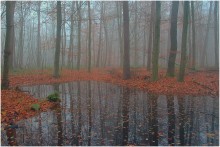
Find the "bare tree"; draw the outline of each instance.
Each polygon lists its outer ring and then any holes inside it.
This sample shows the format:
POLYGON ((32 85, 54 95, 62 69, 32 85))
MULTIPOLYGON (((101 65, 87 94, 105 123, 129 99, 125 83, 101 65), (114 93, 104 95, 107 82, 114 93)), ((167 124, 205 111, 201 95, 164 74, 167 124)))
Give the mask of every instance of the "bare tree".
POLYGON ((217 1, 213 2, 215 3, 214 10, 214 25, 215 41, 215 67, 218 68, 219 66, 219 7, 218 9, 219 2, 217 1))
POLYGON ((63 21, 64 19, 62 30, 62 35, 63 33, 62 37, 63 35, 62 40, 62 46, 61 53, 62 57, 61 55, 62 58, 61 63, 62 66, 61 67, 65 66, 65 57, 66 43, 66 5, 64 1, 63 8, 63 18, 64 16, 63 21))
POLYGON ((41 46, 40 48, 41 44, 41 37, 40 30, 41 32, 40 27, 40 15, 41 1, 39 1, 38 4, 38 9, 37 13, 38 19, 38 29, 37 33, 38 31, 37 36, 37 67, 40 68, 41 62, 40 64, 41 58, 41 46))
POLYGON ((186 53, 187 49, 186 51, 187 47, 186 49, 187 40, 187 36, 188 22, 189 6, 189 1, 185 1, 184 3, 184 7, 183 22, 182 38, 181 53, 181 58, 179 72, 178 80, 179 82, 183 82, 184 80, 185 69, 186 63, 186 53))
MULTIPOLYGON (((144 32, 143 45, 143 65, 141 66, 145 67, 145 63, 146 51, 146 28, 144 28, 144 32)), ((145 21, 143 22, 147 23, 147 19, 145 15, 145 21)))
POLYGON ((150 70, 151 68, 151 61, 152 47, 152 40, 153 36, 152 38, 154 27, 154 17, 155 7, 155 3, 153 0, 151 3, 151 17, 150 21, 149 34, 149 41, 148 46, 148 50, 147 54, 148 52, 147 59, 147 70, 150 70))
POLYGON ((81 0, 79 3, 78 0, 76 4, 77 4, 78 20, 79 18, 78 23, 78 53, 77 64, 77 68, 79 71, 80 67, 81 53, 81 0))
POLYGON ((124 33, 124 53, 123 68, 123 79, 125 79, 125 80, 130 78, 130 57, 129 53, 130 49, 129 31, 129 10, 128 1, 123 1, 123 19, 124 23, 123 21, 124 33))
POLYGON ((118 35, 119 39, 120 53, 120 67, 123 67, 123 40, 122 36, 121 23, 122 14, 121 11, 121 2, 117 1, 116 4, 117 8, 117 12, 118 24, 118 35))
POLYGON ((61 34, 61 27, 62 21, 61 6, 61 1, 57 1, 57 31, 56 46, 55 56, 54 63, 54 71, 53 76, 56 78, 60 77, 59 76, 59 64, 60 54, 60 50, 61 34))
POLYGON ((177 21, 178 13, 179 1, 173 1, 172 4, 171 21, 170 32, 170 36, 171 44, 169 58, 168 64, 167 75, 173 77, 175 74, 175 64, 177 48, 177 21))
POLYGON ((99 67, 100 63, 100 57, 101 51, 101 47, 102 33, 102 21, 101 21, 103 18, 103 2, 101 2, 101 6, 100 19, 99 34, 99 45, 97 58, 96 67, 99 67))
POLYGON ((161 5, 160 1, 156 1, 156 14, 155 29, 154 27, 155 31, 154 40, 153 46, 154 44, 153 49, 152 64, 153 68, 152 69, 152 80, 155 81, 158 79, 158 59, 159 55, 160 43, 160 25, 161 13, 160 15, 161 11, 161 5))
POLYGON ((12 48, 13 50, 14 32, 13 30, 14 26, 14 17, 15 1, 6 1, 6 37, 5 42, 4 59, 3 73, 2 84, 2 89, 8 89, 9 87, 9 81, 8 77, 9 69, 9 59, 11 54, 12 48))
POLYGON ((192 24, 192 69, 195 70, 196 55, 196 42, 195 44, 196 37, 195 39, 196 35, 195 28, 195 23, 194 8, 194 1, 191 1, 191 10, 192 24))
POLYGON ((21 0, 20 5, 20 25, 19 40, 19 50, 18 55, 19 55, 18 57, 19 61, 18 59, 18 64, 19 68, 22 68, 23 64, 23 53, 24 41, 23 36, 24 38, 24 27, 25 21, 24 23, 25 19, 24 19, 23 4, 21 0))
POLYGON ((69 47, 68 62, 68 66, 70 69, 72 62, 72 54, 71 54, 73 50, 73 34, 74 22, 73 18, 74 14, 74 6, 75 2, 73 0, 72 3, 71 10, 72 10, 70 18, 70 24, 71 22, 70 31, 70 40, 69 47))
POLYGON ((89 57, 88 64, 88 72, 91 72, 91 21, 90 6, 90 1, 88 1, 88 11, 89 25, 89 31, 88 46, 88 59, 89 57))
POLYGON ((105 14, 106 16, 106 7, 104 2, 103 4, 103 8, 104 6, 103 12, 104 10, 103 14, 104 12, 103 16, 104 14, 103 19, 103 23, 105 38, 105 47, 106 45, 105 49, 106 49, 104 60, 104 64, 103 62, 104 66, 106 66, 107 59, 108 55, 107 57, 108 53, 107 55, 109 47, 109 42, 108 44, 109 40, 109 36, 107 28, 108 25, 106 21, 107 21, 106 18, 105 14))
POLYGON ((206 30, 204 44, 202 50, 203 48, 202 53, 202 55, 200 59, 201 63, 201 67, 204 68, 205 64, 205 60, 207 60, 207 54, 206 56, 207 52, 208 37, 209 31, 211 18, 212 6, 212 1, 210 1, 210 6, 209 10, 208 21, 206 30))
POLYGON ((137 59, 138 61, 137 57, 138 59, 137 46, 137 16, 138 18, 137 13, 137 1, 133 2, 135 3, 135 16, 134 20, 135 18, 134 27, 134 66, 137 67, 137 63, 138 65, 137 61, 138 63, 137 59))

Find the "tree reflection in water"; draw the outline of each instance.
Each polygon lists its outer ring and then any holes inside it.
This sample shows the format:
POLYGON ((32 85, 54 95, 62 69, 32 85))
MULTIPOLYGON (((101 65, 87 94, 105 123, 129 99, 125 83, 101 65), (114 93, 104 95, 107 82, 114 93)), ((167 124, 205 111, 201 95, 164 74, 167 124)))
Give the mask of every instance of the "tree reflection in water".
POLYGON ((77 97, 78 99, 77 100, 78 104, 77 102, 78 117, 78 127, 77 140, 77 144, 75 145, 80 145, 81 146, 82 145, 81 130, 81 122, 82 124, 81 119, 81 114, 82 116, 81 111, 81 96, 80 92, 81 94, 80 83, 78 80, 77 85, 77 97))
POLYGON ((167 96, 167 101, 168 117, 168 141, 169 145, 174 145, 175 128, 175 116, 174 101, 174 96, 167 96))
POLYGON ((87 103, 88 101, 87 106, 88 111, 87 109, 89 118, 88 120, 89 122, 89 127, 88 125, 89 130, 88 141, 88 146, 91 146, 91 134, 92 120, 92 111, 91 96, 91 83, 92 82, 88 81, 88 100, 87 103))
MULTIPOLYGON (((30 87, 23 87, 23 89, 29 91, 40 98, 44 98, 55 91, 60 91, 61 102, 57 104, 56 109, 41 113, 40 115, 18 122, 19 127, 16 131, 17 136, 16 140, 18 145, 67 145, 129 145, 218 145, 219 141, 218 108, 219 99, 207 96, 203 97, 190 97, 162 96, 149 94, 139 91, 132 90, 127 88, 104 83, 83 81, 85 82, 76 82, 63 84, 34 86, 30 87)), ((6 131, 2 130, 2 137, 1 139, 2 145, 8 145, 6 131)))
POLYGON ((149 131, 148 129, 149 137, 149 145, 152 146, 157 146, 158 144, 158 127, 157 112, 157 100, 158 96, 156 95, 149 95, 148 104, 148 111, 149 115, 148 115, 149 131))
POLYGON ((122 94, 123 92, 122 101, 122 110, 123 126, 123 140, 122 145, 127 145, 128 143, 128 136, 129 120, 129 103, 130 89, 126 88, 123 88, 122 94))
MULTIPOLYGON (((55 112, 57 120, 57 128, 58 132, 57 130, 58 140, 57 145, 60 146, 62 146, 63 142, 63 133, 62 124, 63 126, 62 121, 62 114, 61 116, 62 111, 60 102, 56 102, 56 106, 53 108, 55 108, 55 112)), ((55 92, 59 92, 59 84, 55 84, 53 85, 54 89, 55 92)))

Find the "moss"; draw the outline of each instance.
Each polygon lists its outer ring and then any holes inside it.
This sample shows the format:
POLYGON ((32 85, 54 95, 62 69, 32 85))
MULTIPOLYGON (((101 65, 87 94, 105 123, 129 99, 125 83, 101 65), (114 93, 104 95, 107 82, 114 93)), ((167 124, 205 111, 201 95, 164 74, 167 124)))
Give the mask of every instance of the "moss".
POLYGON ((31 110, 38 111, 40 109, 40 105, 38 104, 32 104, 31 106, 31 110))
POLYGON ((60 101, 59 94, 58 92, 54 92, 54 93, 47 96, 48 101, 55 102, 60 101))

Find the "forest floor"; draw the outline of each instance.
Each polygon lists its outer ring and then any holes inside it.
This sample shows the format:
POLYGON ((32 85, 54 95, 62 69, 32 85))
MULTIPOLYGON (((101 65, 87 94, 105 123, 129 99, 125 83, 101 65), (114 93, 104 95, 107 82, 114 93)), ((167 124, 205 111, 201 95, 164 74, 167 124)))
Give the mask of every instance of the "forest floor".
POLYGON ((141 90, 146 91, 150 93, 168 95, 176 95, 180 96, 189 95, 195 96, 210 95, 218 98, 219 92, 219 71, 204 71, 194 72, 186 71, 185 82, 177 82, 176 77, 166 77, 166 70, 159 70, 159 77, 158 81, 154 82, 151 81, 151 72, 150 72, 143 68, 133 69, 131 71, 131 79, 127 80, 122 80, 122 70, 120 69, 104 68, 106 69, 93 69, 90 74, 85 70, 80 70, 80 71, 65 69, 62 70, 60 78, 57 79, 53 78, 51 70, 45 70, 26 72, 18 73, 14 74, 10 74, 9 78, 10 82, 10 90, 1 90, 1 123, 9 123, 12 119, 16 122, 17 121, 37 114, 37 112, 30 110, 31 105, 35 103, 39 103, 41 107, 41 111, 45 111, 53 106, 53 103, 46 101, 40 101, 32 96, 19 90, 19 86, 35 85, 40 84, 45 84, 60 83, 74 81, 85 81, 89 80, 96 81, 105 82, 128 87, 141 90))

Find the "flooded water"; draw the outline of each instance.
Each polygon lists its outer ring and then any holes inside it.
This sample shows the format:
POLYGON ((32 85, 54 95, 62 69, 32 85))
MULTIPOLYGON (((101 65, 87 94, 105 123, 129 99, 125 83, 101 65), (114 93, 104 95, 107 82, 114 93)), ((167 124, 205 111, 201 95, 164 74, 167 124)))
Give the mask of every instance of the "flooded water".
MULTIPOLYGON (((179 97, 175 96, 155 95, 110 84, 91 81, 85 81, 83 82, 76 82, 51 85, 40 85, 22 88, 39 99, 44 98, 55 91, 60 91, 61 102, 52 110, 43 112, 36 116, 19 122, 16 131, 16 140, 19 145, 43 146, 54 145, 87 145, 109 145, 187 145, 219 145, 219 99, 208 96, 202 97, 193 97, 189 96, 179 97)), ((2 129, 1 141, 2 145, 8 145, 6 132, 2 129)))

